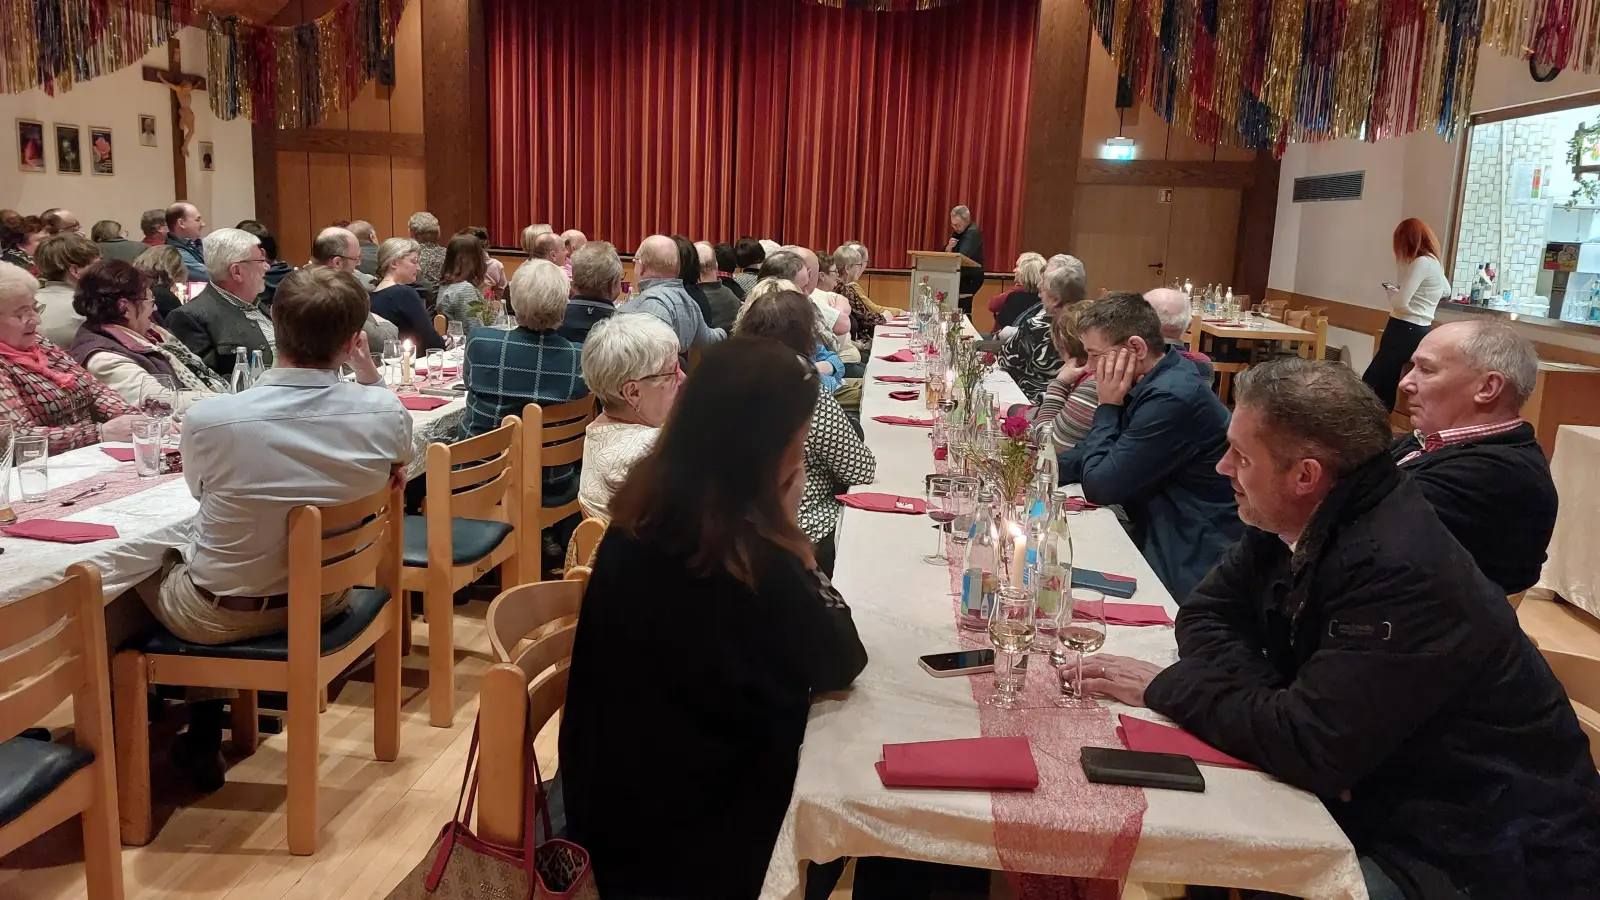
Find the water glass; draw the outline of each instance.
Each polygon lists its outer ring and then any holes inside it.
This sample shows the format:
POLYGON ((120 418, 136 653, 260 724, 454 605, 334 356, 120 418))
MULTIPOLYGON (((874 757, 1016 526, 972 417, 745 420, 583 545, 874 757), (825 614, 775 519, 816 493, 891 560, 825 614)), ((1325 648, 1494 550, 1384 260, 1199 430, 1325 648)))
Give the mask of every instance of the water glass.
POLYGON ((139 406, 139 410, 145 416, 164 423, 172 416, 174 409, 174 398, 177 393, 173 377, 166 375, 148 375, 141 386, 139 406))
POLYGON ((14 440, 14 463, 17 471, 21 498, 25 502, 38 502, 44 500, 49 491, 48 474, 48 459, 49 453, 48 438, 43 435, 17 436, 14 440))
POLYGON ((966 476, 951 476, 947 503, 947 508, 955 514, 951 522, 952 532, 952 539, 958 549, 965 547, 969 540, 972 518, 976 508, 980 484, 978 478, 966 476))
POLYGON ((161 474, 164 450, 164 420, 151 417, 137 419, 132 425, 132 437, 136 474, 140 477, 151 477, 161 474))
POLYGON ((1097 591, 1073 588, 1071 602, 1062 604, 1063 611, 1058 620, 1057 634, 1061 643, 1074 652, 1076 657, 1075 676, 1069 679, 1065 677, 1067 670, 1064 665, 1058 669, 1060 692, 1055 701, 1056 706, 1064 708, 1087 709, 1098 708, 1098 702, 1084 695, 1081 688, 1084 656, 1099 651, 1106 640, 1106 627, 1104 615, 1104 595, 1097 591))
POLYGON ((445 357, 443 350, 435 350, 427 352, 426 363, 428 371, 427 379, 429 383, 443 384, 445 380, 444 369, 445 365, 444 361, 445 357))
POLYGON ((447 323, 447 339, 451 349, 461 349, 464 345, 464 327, 462 322, 458 320, 452 320, 447 323))
POLYGON ((0 422, 0 525, 13 524, 17 519, 11 508, 10 501, 12 459, 13 449, 11 428, 0 422))
POLYGON ((1025 686, 1025 669, 1019 674, 1016 668, 1016 659, 1019 654, 1025 657, 1031 649, 1037 632, 1035 616, 1035 599, 1032 592, 1010 584, 1000 586, 990 613, 988 632, 997 654, 994 676, 994 693, 989 699, 989 704, 1002 709, 1014 709, 1025 686))

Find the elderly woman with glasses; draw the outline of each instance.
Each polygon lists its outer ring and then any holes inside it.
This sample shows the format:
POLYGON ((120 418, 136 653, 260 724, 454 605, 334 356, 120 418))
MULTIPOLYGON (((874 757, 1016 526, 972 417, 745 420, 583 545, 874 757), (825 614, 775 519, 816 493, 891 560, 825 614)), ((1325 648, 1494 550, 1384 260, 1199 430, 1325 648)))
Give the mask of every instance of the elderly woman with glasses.
POLYGON ((178 339, 156 323, 156 305, 149 277, 127 262, 109 259, 90 266, 80 277, 73 307, 85 318, 70 347, 72 358, 131 405, 159 392, 168 403, 176 399, 156 380, 161 375, 172 379, 175 390, 193 399, 228 391, 228 385, 178 339))
POLYGON ((678 362, 678 344, 675 331, 651 315, 622 313, 603 320, 592 328, 582 350, 583 378, 605 409, 587 428, 578 498, 586 516, 608 520, 608 501, 623 482, 632 466, 652 448, 676 398, 683 374, 678 362))
POLYGON ((136 411, 107 386, 96 380, 61 348, 42 338, 39 329, 41 319, 35 297, 38 287, 37 279, 23 268, 0 263, 0 416, 16 436, 46 435, 51 453, 59 453, 105 441, 129 441, 136 411))

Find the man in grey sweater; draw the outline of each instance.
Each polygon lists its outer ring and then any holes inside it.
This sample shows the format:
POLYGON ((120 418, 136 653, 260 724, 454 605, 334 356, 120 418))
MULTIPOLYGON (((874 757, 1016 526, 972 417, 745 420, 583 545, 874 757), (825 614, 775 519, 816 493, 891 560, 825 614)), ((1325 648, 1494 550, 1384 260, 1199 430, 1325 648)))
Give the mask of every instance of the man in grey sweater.
POLYGON ((726 339, 725 329, 710 327, 679 276, 679 260, 675 243, 669 237, 657 234, 647 237, 639 246, 634 259, 634 273, 640 288, 632 299, 618 307, 619 312, 628 313, 638 312, 653 315, 673 329, 679 339, 680 361, 686 361, 689 349, 726 339))

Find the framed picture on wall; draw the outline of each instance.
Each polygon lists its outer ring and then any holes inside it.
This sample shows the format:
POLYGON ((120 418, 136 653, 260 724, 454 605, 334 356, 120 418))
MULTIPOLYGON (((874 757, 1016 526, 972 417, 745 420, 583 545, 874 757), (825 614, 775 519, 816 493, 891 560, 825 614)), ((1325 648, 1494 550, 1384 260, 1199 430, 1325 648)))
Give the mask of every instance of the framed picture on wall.
POLYGON ((214 151, 212 142, 199 142, 199 149, 202 171, 209 172, 214 171, 214 151))
POLYGON ((158 145, 156 129, 156 117, 152 115, 139 115, 140 133, 140 145, 146 147, 154 147, 158 145))
POLYGON ((59 174, 82 174, 83 159, 81 149, 81 128, 76 125, 56 123, 54 126, 57 161, 57 170, 59 174))
POLYGON ((114 175, 113 140, 113 134, 110 128, 90 125, 89 130, 92 157, 91 170, 94 175, 114 175))
POLYGON ((45 173, 47 169, 46 158, 46 149, 43 123, 34 120, 16 119, 19 170, 26 173, 45 173))

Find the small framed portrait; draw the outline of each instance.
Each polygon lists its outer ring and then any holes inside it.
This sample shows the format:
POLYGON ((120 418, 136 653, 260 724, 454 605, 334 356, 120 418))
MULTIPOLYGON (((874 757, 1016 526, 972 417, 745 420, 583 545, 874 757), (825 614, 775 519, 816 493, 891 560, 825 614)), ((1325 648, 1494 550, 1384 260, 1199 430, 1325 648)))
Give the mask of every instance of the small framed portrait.
POLYGON ((214 171, 214 151, 212 142, 199 142, 199 151, 201 163, 201 171, 210 172, 214 171))
POLYGON ((81 128, 76 125, 56 123, 54 126, 57 161, 57 173, 62 174, 82 174, 83 159, 81 151, 81 128))
POLYGON ((113 140, 113 133, 110 128, 90 125, 89 130, 91 157, 91 172, 96 175, 114 175, 113 140))
POLYGON ((43 123, 36 120, 16 119, 19 170, 26 173, 43 173, 47 172, 45 134, 43 123))
POLYGON ((144 147, 156 147, 158 144, 156 128, 156 117, 152 115, 139 115, 140 145, 144 147))

